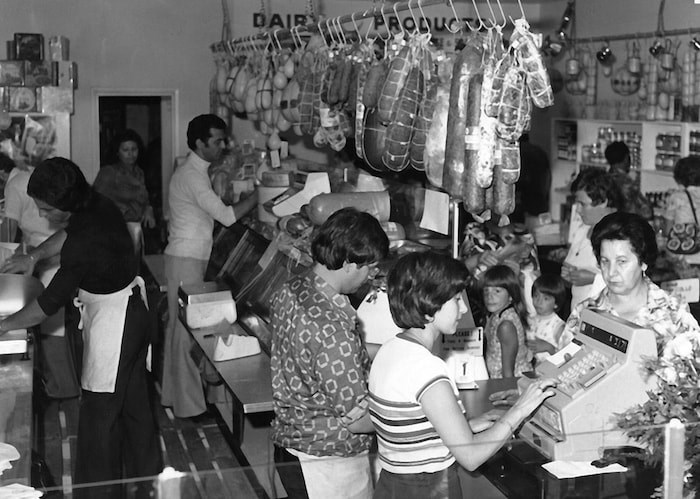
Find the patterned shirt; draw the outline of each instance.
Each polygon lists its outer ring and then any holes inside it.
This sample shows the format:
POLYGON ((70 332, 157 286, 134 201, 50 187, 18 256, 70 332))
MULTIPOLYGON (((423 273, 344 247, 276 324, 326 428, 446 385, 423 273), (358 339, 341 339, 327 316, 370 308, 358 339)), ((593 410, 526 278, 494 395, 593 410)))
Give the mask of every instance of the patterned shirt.
POLYGON ((353 456, 369 449, 373 436, 366 434, 353 434, 346 427, 361 418, 368 410, 367 380, 370 363, 369 357, 356 330, 356 313, 347 296, 339 294, 324 280, 312 271, 290 279, 272 298, 272 316, 271 323, 273 332, 271 358, 273 398, 275 417, 272 423, 272 441, 283 448, 297 450, 315 456, 353 456))
MULTIPOLYGON (((654 330, 656 337, 658 353, 662 355, 665 344, 679 334, 689 331, 700 331, 700 327, 697 321, 692 315, 687 304, 679 301, 676 297, 669 295, 655 284, 646 276, 644 280, 647 287, 647 301, 646 306, 641 308, 630 321, 640 326, 654 330)), ((564 335, 569 336, 577 334, 580 330, 581 320, 581 310, 588 308, 608 312, 619 317, 619 316, 610 303, 609 290, 606 286, 597 297, 587 299, 580 303, 573 309, 565 327, 564 335)))
POLYGON ((502 348, 501 343, 498 337, 498 329, 502 322, 509 321, 513 324, 516 330, 518 345, 513 372, 514 377, 520 376, 525 372, 532 371, 532 353, 526 345, 526 337, 523 325, 518 314, 514 308, 511 306, 496 314, 491 314, 488 319, 484 331, 484 338, 486 341, 486 348, 485 361, 490 378, 504 378, 503 369, 502 348))

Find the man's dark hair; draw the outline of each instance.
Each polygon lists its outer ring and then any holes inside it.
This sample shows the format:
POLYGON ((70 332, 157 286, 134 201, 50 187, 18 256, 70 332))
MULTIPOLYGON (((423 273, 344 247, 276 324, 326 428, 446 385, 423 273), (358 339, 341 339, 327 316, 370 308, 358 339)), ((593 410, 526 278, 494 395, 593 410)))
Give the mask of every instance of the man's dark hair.
POLYGON ((607 206, 620 210, 624 208, 624 198, 620 187, 614 180, 611 174, 600 168, 594 167, 590 167, 581 171, 574 180, 571 186, 571 192, 584 191, 591 199, 594 205, 607 202, 607 206))
POLYGON ((218 116, 213 114, 202 114, 194 118, 189 122, 187 130, 187 143, 189 148, 194 151, 197 148, 196 143, 197 140, 201 140, 206 143, 211 136, 210 132, 211 128, 226 131, 227 127, 226 122, 218 116))
POLYGON ((700 157, 696 156, 688 156, 678 160, 674 168, 673 173, 674 180, 679 184, 685 187, 690 186, 696 186, 700 185, 700 157))
POLYGON ((81 211, 88 205, 93 193, 92 188, 77 165, 68 159, 60 157, 54 157, 42 161, 35 169, 31 175, 28 183, 27 192, 30 197, 43 201, 49 205, 62 211, 73 213, 81 211))
POLYGON ((596 259, 600 264, 600 251, 602 242, 606 240, 611 241, 628 241, 641 263, 652 265, 656 260, 658 249, 654 230, 646 220, 637 214, 622 212, 617 212, 608 215, 601 219, 594 227, 591 234, 591 242, 596 259))
POLYGON ((388 255, 388 239, 378 220, 371 215, 352 208, 344 208, 332 214, 316 231, 311 244, 312 256, 315 261, 325 266, 330 270, 339 270, 345 262, 364 265, 382 261, 388 255))
POLYGON ((388 274, 387 281, 387 290, 390 310, 395 323, 401 328, 423 328, 428 321, 428 317, 433 316, 441 307, 458 293, 466 289, 469 273, 465 265, 461 262, 445 254, 430 251, 426 252, 411 253, 400 258, 388 274))
POLYGON ((609 165, 615 165, 620 163, 630 156, 630 151, 628 147, 624 142, 620 141, 616 141, 610 143, 606 148, 604 152, 605 157, 609 165))

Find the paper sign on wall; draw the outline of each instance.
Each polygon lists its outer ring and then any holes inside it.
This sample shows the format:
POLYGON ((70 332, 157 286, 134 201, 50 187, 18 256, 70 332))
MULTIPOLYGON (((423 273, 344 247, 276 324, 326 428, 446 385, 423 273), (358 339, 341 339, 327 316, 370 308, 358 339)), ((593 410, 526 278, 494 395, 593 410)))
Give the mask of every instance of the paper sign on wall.
POLYGON ((660 286, 663 290, 687 303, 695 303, 700 301, 700 279, 696 278, 691 278, 687 279, 684 279, 662 282, 660 286))
POLYGON ((447 193, 426 189, 425 192, 423 215, 420 222, 420 227, 426 229, 434 231, 442 234, 447 235, 449 231, 449 196, 447 193))

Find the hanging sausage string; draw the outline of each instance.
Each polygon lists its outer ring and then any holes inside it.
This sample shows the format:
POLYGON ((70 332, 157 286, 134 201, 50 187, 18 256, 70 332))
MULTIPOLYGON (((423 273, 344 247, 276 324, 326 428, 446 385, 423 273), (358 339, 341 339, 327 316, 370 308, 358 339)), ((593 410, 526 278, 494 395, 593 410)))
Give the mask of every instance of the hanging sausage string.
POLYGON ((427 24, 423 8, 443 0, 411 0, 328 19, 286 30, 281 29, 225 43, 224 56, 218 57, 216 77, 217 112, 228 120, 230 113, 253 122, 266 137, 267 146, 273 151, 281 146, 281 133, 311 136, 315 146, 341 151, 350 139, 357 156, 376 172, 401 172, 409 168, 424 172, 431 185, 444 191, 480 221, 494 217, 503 225, 514 208, 515 184, 520 174, 519 138, 529 127, 532 106, 543 107, 553 105, 553 94, 540 50, 541 36, 531 32, 520 3, 521 18, 513 20, 509 43, 504 43, 503 30, 508 21, 499 0, 485 2, 491 17, 485 19, 474 1, 475 19, 462 21, 451 0, 447 2, 458 22, 450 29, 462 34, 464 47, 450 54, 431 43, 431 31, 422 32, 421 22, 427 24), (414 29, 401 27, 393 34, 385 15, 408 9, 414 29), (384 20, 387 35, 362 33, 357 20, 380 17, 384 20))

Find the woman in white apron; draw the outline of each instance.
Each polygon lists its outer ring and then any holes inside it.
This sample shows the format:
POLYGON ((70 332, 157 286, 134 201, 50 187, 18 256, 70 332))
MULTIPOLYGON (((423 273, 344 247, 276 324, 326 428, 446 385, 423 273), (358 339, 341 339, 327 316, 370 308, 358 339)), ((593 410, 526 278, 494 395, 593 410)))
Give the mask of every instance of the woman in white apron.
MULTIPOLYGON (((153 476, 161 471, 162 464, 145 363, 147 349, 151 339, 143 280, 136 275, 137 261, 130 236, 121 213, 114 203, 96 192, 89 186, 77 165, 64 158, 51 158, 41 163, 31 176, 27 190, 36 203, 41 215, 53 222, 67 222, 65 230, 58 232, 25 256, 14 257, 0 269, 5 272, 31 272, 36 262, 60 253, 60 268, 41 296, 15 314, 0 322, 0 333, 40 323, 78 290, 76 305, 80 310, 84 346, 75 484, 79 485, 130 478, 153 476)), ((123 492, 118 484, 73 489, 76 496, 109 498, 122 496, 123 492)))

